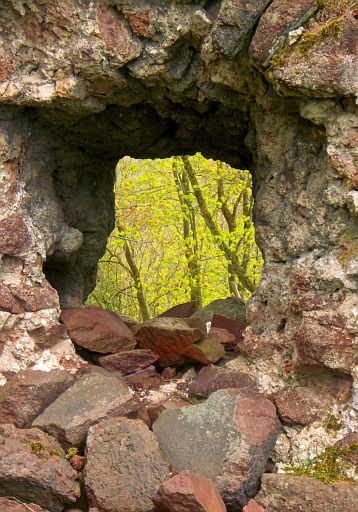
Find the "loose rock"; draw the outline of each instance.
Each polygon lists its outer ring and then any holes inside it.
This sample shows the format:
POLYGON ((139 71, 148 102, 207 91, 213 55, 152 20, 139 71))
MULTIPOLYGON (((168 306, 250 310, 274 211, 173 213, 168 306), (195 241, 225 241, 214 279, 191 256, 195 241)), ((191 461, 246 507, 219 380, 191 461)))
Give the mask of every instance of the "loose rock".
POLYGON ((265 512, 265 510, 259 505, 258 504, 255 499, 251 499, 248 503, 243 509, 243 512, 265 512))
POLYGON ((153 499, 157 512, 225 512, 226 508, 219 494, 212 481, 199 474, 186 470, 164 482, 153 499))
POLYGON ((158 318, 162 317, 181 318, 185 318, 189 317, 193 314, 194 314, 196 310, 196 305, 192 302, 189 302, 185 303, 176 305, 168 310, 158 315, 158 318))
POLYGON ((232 388, 238 389, 247 388, 255 389, 256 388, 254 380, 248 375, 244 373, 230 370, 212 365, 210 365, 201 369, 196 379, 189 386, 188 392, 190 397, 191 396, 206 398, 212 393, 221 389, 232 388))
POLYGON ((0 494, 4 496, 13 496, 26 503, 34 503, 52 512, 60 512, 67 506, 75 503, 80 494, 79 484, 75 481, 76 473, 64 458, 64 453, 61 447, 55 439, 36 428, 20 430, 11 425, 0 425, 0 494))
POLYGON ((133 393, 124 381, 103 370, 99 372, 94 372, 83 376, 54 402, 33 422, 33 426, 39 427, 55 437, 65 446, 79 446, 84 443, 90 426, 106 418, 117 416, 125 416, 136 417, 139 413, 140 406, 134 397, 133 393))
POLYGON ((61 315, 61 320, 65 325, 72 341, 84 348, 95 352, 106 353, 116 353, 124 350, 133 349, 136 343, 132 332, 119 317, 116 313, 95 307, 88 307, 84 308, 73 308, 63 309, 61 315))
POLYGON ((138 344, 141 348, 152 349, 159 357, 159 363, 162 367, 171 366, 182 366, 188 363, 196 362, 207 364, 218 361, 224 355, 224 350, 222 346, 215 341, 208 338, 203 338, 203 333, 200 329, 188 327, 185 321, 180 319, 168 318, 163 317, 152 320, 140 325, 136 333, 136 337, 138 344))
POLYGON ((114 418, 104 421, 90 428, 87 443, 87 461, 85 469, 85 485, 92 504, 97 506, 101 512, 112 512, 116 510, 123 512, 151 512, 153 508, 152 498, 156 493, 162 482, 170 477, 168 468, 162 457, 157 440, 152 432, 141 421, 122 418, 114 418))
POLYGON ((120 371, 123 376, 142 370, 154 364, 158 360, 158 356, 151 350, 147 349, 136 349, 138 350, 125 351, 102 357, 99 360, 100 365, 108 371, 120 371))
POLYGON ((254 496, 258 488, 259 480, 265 469, 268 458, 277 438, 278 428, 275 406, 265 397, 250 388, 221 390, 211 394, 207 401, 201 404, 177 410, 165 410, 153 425, 153 430, 157 437, 164 455, 176 471, 188 469, 200 473, 214 481, 229 511, 239 511, 246 503, 248 498, 254 496))
POLYGON ((46 512, 44 509, 37 505, 32 503, 26 504, 21 503, 21 501, 14 498, 0 498, 0 508, 1 512, 46 512))
POLYGON ((37 370, 28 369, 18 373, 7 382, 4 387, 0 388, 0 423, 11 423, 20 428, 29 427, 34 419, 50 404, 61 394, 73 384, 74 379, 66 370, 55 370, 48 372, 37 370))
POLYGON ((322 398, 305 388, 296 388, 294 389, 285 389, 277 393, 273 397, 274 403, 275 403, 280 417, 283 423, 290 424, 307 425, 319 419, 324 415, 327 402, 322 398))
POLYGON ((229 297, 225 299, 218 299, 212 302, 205 307, 193 314, 190 318, 196 318, 201 320, 204 325, 208 322, 212 322, 213 318, 215 314, 229 319, 236 320, 246 323, 246 310, 245 303, 242 301, 233 297, 229 297))
POLYGON ((306 477, 274 474, 265 474, 262 478, 261 489, 256 498, 257 502, 265 507, 268 512, 296 512, 300 511, 305 512, 311 510, 315 512, 356 512, 358 500, 358 486, 345 482, 330 484, 326 484, 318 480, 306 477))

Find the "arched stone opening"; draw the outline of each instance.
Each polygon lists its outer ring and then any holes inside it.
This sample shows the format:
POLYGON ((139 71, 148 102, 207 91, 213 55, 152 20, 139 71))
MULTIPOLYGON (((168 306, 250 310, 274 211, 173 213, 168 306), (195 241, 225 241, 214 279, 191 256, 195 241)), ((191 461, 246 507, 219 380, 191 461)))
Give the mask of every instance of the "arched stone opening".
POLYGON ((93 286, 95 268, 113 224, 112 193, 114 168, 119 157, 126 155, 151 158, 198 152, 250 170, 254 177, 255 219, 258 241, 266 261, 262 283, 248 306, 250 324, 241 351, 241 365, 256 365, 260 386, 271 393, 291 381, 294 385, 310 381, 309 375, 327 375, 328 403, 337 390, 342 399, 337 407, 346 428, 355 427, 357 402, 351 387, 357 368, 357 205, 356 106, 353 99, 356 89, 356 57, 353 43, 357 28, 354 12, 342 10, 340 36, 329 36, 311 52, 303 45, 302 32, 323 23, 311 2, 301 2, 293 12, 281 1, 233 2, 144 2, 64 1, 60 3, 7 1, 0 8, 3 45, 0 88, 1 116, 0 136, 2 169, 0 234, 1 326, 0 338, 2 379, 26 366, 50 368, 68 364, 74 356, 67 335, 58 320, 60 311, 57 289, 64 305, 77 305, 93 286), (277 13, 282 23, 274 24, 277 13))

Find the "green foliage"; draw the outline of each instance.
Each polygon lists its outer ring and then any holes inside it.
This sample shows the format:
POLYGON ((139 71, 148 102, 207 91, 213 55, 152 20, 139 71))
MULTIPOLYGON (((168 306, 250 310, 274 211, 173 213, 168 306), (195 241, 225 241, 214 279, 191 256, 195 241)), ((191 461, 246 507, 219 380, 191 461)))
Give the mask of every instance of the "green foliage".
POLYGON ((310 477, 314 478, 326 483, 330 483, 342 481, 349 481, 351 480, 347 473, 347 468, 344 459, 347 455, 358 453, 358 444, 355 443, 348 446, 332 446, 328 447, 322 452, 312 458, 308 456, 306 462, 298 464, 292 467, 286 467, 285 470, 286 474, 310 477))
MULTIPOLYGON (((138 294, 142 294, 151 317, 175 305, 191 299, 193 286, 199 286, 204 305, 218 298, 226 297, 230 294, 229 286, 228 262, 223 251, 223 245, 236 256, 241 269, 253 289, 257 286, 261 275, 263 260, 255 242, 255 234, 252 219, 252 203, 251 176, 249 172, 237 170, 224 163, 206 159, 199 153, 189 159, 210 214, 217 228, 215 237, 206 224, 191 185, 177 179, 185 173, 183 158, 174 158, 159 160, 136 160, 126 157, 119 162, 117 169, 117 181, 115 190, 116 206, 116 227, 109 239, 106 253, 100 262, 96 288, 89 298, 86 304, 95 304, 135 318, 142 317, 138 294), (229 229, 222 210, 234 213, 229 229), (178 191, 178 182, 182 188, 178 191)), ((246 301, 252 292, 241 285, 241 295, 246 301)))

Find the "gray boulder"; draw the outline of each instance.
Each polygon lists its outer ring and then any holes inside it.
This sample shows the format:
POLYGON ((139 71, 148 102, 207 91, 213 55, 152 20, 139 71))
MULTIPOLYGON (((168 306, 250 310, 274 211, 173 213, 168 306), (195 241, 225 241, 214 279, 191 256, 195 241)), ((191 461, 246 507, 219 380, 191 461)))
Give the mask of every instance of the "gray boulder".
POLYGON ((89 427, 102 420, 110 417, 121 416, 137 417, 140 410, 140 405, 135 398, 133 392, 123 380, 104 370, 84 375, 69 389, 59 397, 33 422, 33 426, 38 427, 57 438, 65 446, 81 446, 85 441, 89 427))
POLYGON ((246 307, 244 302, 234 297, 229 297, 225 299, 219 299, 215 300, 203 308, 191 315, 190 319, 199 319, 203 325, 207 323, 212 321, 213 316, 216 314, 233 320, 237 320, 241 322, 247 323, 246 314, 246 307))
POLYGON ((274 405, 264 396, 251 388, 221 390, 211 394, 207 401, 201 404, 181 409, 163 411, 153 426, 153 430, 158 439, 162 452, 167 460, 177 472, 187 469, 204 475, 215 483, 226 505, 229 512, 240 511, 250 497, 254 496, 258 490, 260 477, 264 473, 268 458, 278 435, 278 422, 274 405))

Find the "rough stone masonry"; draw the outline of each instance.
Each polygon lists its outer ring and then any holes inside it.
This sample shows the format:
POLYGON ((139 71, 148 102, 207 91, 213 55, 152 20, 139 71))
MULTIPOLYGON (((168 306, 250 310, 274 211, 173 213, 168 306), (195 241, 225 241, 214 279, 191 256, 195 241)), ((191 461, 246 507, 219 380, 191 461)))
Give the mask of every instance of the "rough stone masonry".
POLYGON ((3 0, 0 7, 0 381, 24 368, 50 369, 76 365, 76 356, 63 326, 59 322, 60 306, 80 306, 95 284, 97 263, 105 249, 107 237, 113 226, 113 183, 116 161, 126 154, 143 159, 201 152, 207 157, 220 159, 238 167, 250 169, 253 174, 257 239, 266 261, 262 281, 248 306, 249 326, 241 349, 240 360, 257 369, 263 389, 275 392, 291 381, 308 387, 323 383, 331 395, 342 393, 341 382, 348 388, 338 412, 343 425, 352 428, 357 424, 358 404, 357 346, 358 342, 358 124, 356 96, 358 92, 358 10, 356 0, 251 0, 196 1, 134 0, 3 0))

